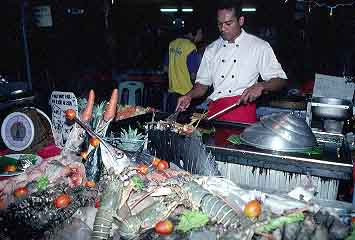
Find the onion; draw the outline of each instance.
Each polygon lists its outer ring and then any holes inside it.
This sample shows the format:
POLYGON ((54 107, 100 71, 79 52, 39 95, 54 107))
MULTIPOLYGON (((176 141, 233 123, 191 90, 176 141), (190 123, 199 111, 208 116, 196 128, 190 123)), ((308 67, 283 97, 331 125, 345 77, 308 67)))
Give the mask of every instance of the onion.
POLYGON ((244 208, 244 213, 247 217, 251 218, 255 218, 259 217, 262 211, 262 207, 260 202, 257 200, 252 200, 247 203, 244 208))

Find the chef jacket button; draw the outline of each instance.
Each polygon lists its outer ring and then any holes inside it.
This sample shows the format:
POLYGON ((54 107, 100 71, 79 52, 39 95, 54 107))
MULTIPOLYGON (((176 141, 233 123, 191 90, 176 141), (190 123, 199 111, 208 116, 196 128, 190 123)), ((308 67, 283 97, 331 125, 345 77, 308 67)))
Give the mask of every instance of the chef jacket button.
POLYGON ((236 60, 236 59, 233 60, 235 64, 236 60))
POLYGON ((232 75, 232 78, 234 78, 234 75, 232 75))
POLYGON ((224 75, 220 76, 223 78, 224 78, 224 75))
POLYGON ((223 58, 222 60, 223 64, 225 61, 223 58))
POLYGON ((226 47, 225 43, 223 46, 224 47, 226 47))
POLYGON ((229 89, 229 93, 232 93, 231 89, 230 91, 229 89))
POLYGON ((223 92, 219 91, 218 94, 221 94, 223 92))
POLYGON ((239 47, 239 44, 236 44, 236 47, 239 47))

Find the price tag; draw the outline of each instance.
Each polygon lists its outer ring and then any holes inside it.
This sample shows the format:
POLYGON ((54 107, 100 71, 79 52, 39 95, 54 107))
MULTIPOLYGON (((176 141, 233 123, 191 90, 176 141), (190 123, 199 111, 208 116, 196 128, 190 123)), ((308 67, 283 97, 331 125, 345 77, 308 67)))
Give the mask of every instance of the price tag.
POLYGON ((52 110, 52 130, 55 142, 58 147, 63 148, 74 125, 69 125, 66 123, 65 112, 68 109, 74 109, 78 115, 78 105, 76 96, 71 92, 64 92, 54 91, 51 95, 50 103, 52 110))

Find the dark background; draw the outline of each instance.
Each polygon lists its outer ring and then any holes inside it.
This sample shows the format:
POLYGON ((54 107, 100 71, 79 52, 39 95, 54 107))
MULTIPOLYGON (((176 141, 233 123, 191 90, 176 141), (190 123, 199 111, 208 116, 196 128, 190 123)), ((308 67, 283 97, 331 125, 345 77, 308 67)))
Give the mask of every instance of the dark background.
MULTIPOLYGON (((161 69, 162 61, 170 40, 174 39, 181 31, 181 20, 187 25, 194 21, 204 26, 207 34, 203 46, 215 40, 218 36, 214 6, 217 0, 115 0, 113 6, 111 1, 95 0, 77 0, 17 1, 3 0, 0 4, 2 10, 0 25, 1 34, 0 41, 0 74, 7 77, 10 81, 26 81, 25 60, 21 29, 21 5, 25 5, 25 17, 27 40, 29 47, 29 52, 33 90, 42 102, 46 102, 51 91, 58 90, 73 91, 80 95, 86 93, 87 89, 93 87, 104 93, 116 85, 112 78, 112 71, 120 72, 129 69, 148 71, 161 69), (32 14, 32 7, 49 4, 52 12, 53 26, 46 28, 37 27, 32 14), (194 13, 160 13, 159 9, 166 6, 183 7, 194 7, 194 13), (83 14, 75 14, 76 10, 83 10, 83 14), (107 16, 108 25, 105 25, 105 12, 107 16)), ((253 13, 246 13, 246 30, 268 41, 273 47, 278 58, 290 80, 291 85, 296 87, 313 78, 315 72, 339 76, 352 75, 354 71, 355 13, 355 5, 334 8, 332 17, 329 9, 336 4, 350 4, 354 1, 341 0, 337 1, 325 0, 300 2, 293 0, 267 0, 245 0, 245 7, 254 7, 258 10, 253 13), (316 2, 327 6, 314 6, 316 2), (313 7, 309 11, 310 3, 313 7)))

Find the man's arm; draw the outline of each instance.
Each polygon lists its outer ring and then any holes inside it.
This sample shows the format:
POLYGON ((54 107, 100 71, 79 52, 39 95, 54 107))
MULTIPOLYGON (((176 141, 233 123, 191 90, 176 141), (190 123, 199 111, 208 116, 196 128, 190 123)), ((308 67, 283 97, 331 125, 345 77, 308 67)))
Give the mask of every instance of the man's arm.
POLYGON ((242 103, 246 104, 246 103, 254 101, 264 93, 277 91, 281 90, 285 86, 287 82, 285 79, 277 78, 273 78, 267 81, 259 82, 244 90, 239 100, 238 104, 242 103))
POLYGON ((192 89, 192 90, 189 91, 186 95, 192 98, 192 99, 199 98, 205 95, 208 89, 208 86, 206 85, 201 84, 197 82, 192 89))
POLYGON ((273 78, 268 81, 264 81, 259 83, 262 84, 264 89, 263 88, 263 92, 273 92, 278 91, 285 87, 287 83, 286 79, 278 78, 273 78))

